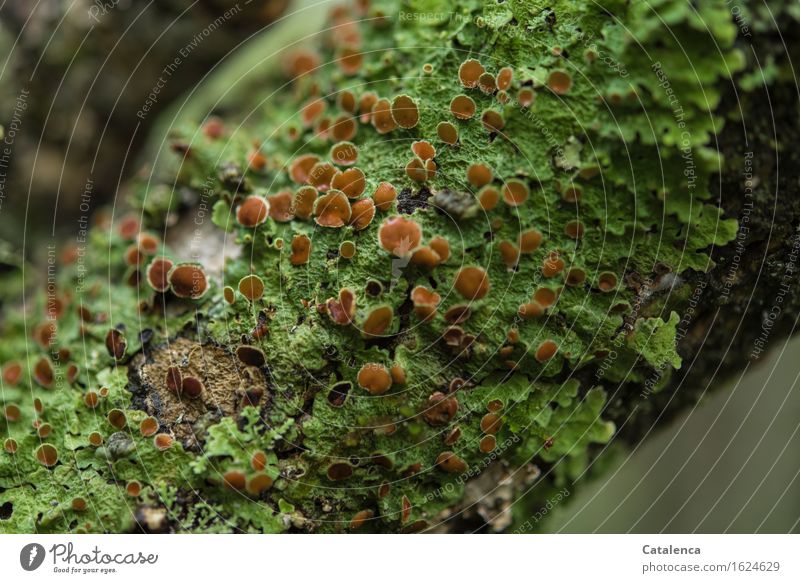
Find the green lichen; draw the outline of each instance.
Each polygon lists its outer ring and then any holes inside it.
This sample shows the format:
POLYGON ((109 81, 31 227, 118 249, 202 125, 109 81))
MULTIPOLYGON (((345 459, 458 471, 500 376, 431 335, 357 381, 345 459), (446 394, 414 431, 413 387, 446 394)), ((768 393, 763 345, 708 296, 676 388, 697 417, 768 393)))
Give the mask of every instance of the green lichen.
MULTIPOLYGON (((66 305, 53 346, 46 350, 23 337, 28 316, 8 313, 0 362, 22 361, 27 372, 16 386, 3 385, 2 402, 21 406, 22 418, 0 425, 1 434, 19 442, 17 454, 0 453, 0 504, 13 503, 11 517, 0 521, 2 532, 130 530, 144 509, 164 509, 163 529, 206 532, 343 531, 359 511, 372 511, 363 531, 413 530, 437 526, 447 510, 458 510, 470 481, 494 467, 538 466, 540 473, 534 492, 546 492, 584 474, 600 446, 613 440, 615 428, 604 413, 614 382, 668 374, 682 365, 676 351, 677 313, 642 313, 642 283, 710 269, 709 249, 733 240, 737 221, 723 216, 709 190, 709 177, 721 167, 712 139, 724 123, 717 114, 721 82, 745 67, 745 55, 733 45, 737 31, 723 0, 693 6, 682 0, 644 2, 494 1, 464 0, 453 14, 450 1, 374 2, 364 22, 338 25, 357 30, 364 61, 356 75, 346 76, 335 63, 335 34, 321 43, 319 68, 282 91, 272 91, 286 81, 278 72, 264 79, 266 100, 240 128, 238 119, 225 120, 229 133, 213 140, 189 123, 175 136, 176 162, 160 183, 136 184, 134 198, 147 229, 161 233, 174 217, 191 226, 182 246, 158 251, 174 261, 196 261, 209 246, 213 256, 230 255, 221 271, 206 264, 211 288, 198 302, 153 293, 144 279, 131 285, 124 254, 131 243, 107 225, 94 228, 79 260, 59 268, 58 287, 66 305), (385 98, 409 94, 419 107, 419 124, 383 135, 361 122, 353 138, 369 197, 382 180, 394 184, 401 196, 389 212, 379 212, 365 230, 322 228, 311 220, 267 221, 256 229, 239 226, 235 211, 244 194, 270 195, 298 189, 286 170, 297 155, 314 154, 326 160, 332 143, 303 125, 299 112, 313 85, 325 101, 330 119, 345 113, 337 104, 338 91, 350 90, 359 98, 365 87, 385 98), (134 355, 150 357, 178 336, 231 349, 243 342, 258 346, 266 356, 266 395, 255 405, 196 427, 197 444, 177 443, 163 453, 137 427, 150 413, 134 355), (434 235, 449 240, 451 255, 432 270, 384 251, 377 230, 386 218, 400 214, 420 224, 425 246, 434 235), (457 274, 464 265, 482 266, 490 276, 490 294, 470 302, 471 316, 458 326, 475 339, 465 351, 446 344, 444 312, 469 302, 452 290, 457 274), (478 161, 492 168, 497 189, 511 177, 524 181, 532 193, 524 204, 479 211, 466 169, 478 161), (506 66, 515 72, 508 102, 458 84, 458 66, 468 58, 479 59, 491 74, 506 66), (87 442, 90 432, 115 433, 105 416, 113 407, 125 411, 133 452, 114 461, 87 442), (43 389, 27 373, 41 356, 62 347, 71 351, 56 368, 75 362, 81 367, 77 381, 43 389), (257 495, 225 487, 222 475, 233 470, 252 476, 251 456, 265 451, 272 488, 257 495), (369 363, 403 367, 407 381, 377 397, 358 386, 358 372, 369 363), (423 139, 436 146, 437 174, 422 187, 405 174, 412 141, 423 139), (55 428, 45 441, 59 448, 59 465, 48 470, 36 462, 33 397, 43 401, 41 417, 55 428), (532 227, 544 234, 541 246, 509 269, 499 247, 532 227), (456 378, 464 385, 453 393, 458 409, 443 425, 429 424, 424 415, 433 392, 446 392, 456 378), (337 325, 321 308, 344 287, 356 292, 357 305, 353 325, 337 325), (435 318, 424 323, 414 314, 408 294, 417 285, 434 288, 443 298, 435 318), (541 286, 558 291, 557 302, 539 319, 520 319, 518 311, 541 286), (235 290, 233 304, 223 301, 223 289, 253 272, 264 280, 264 296, 252 303, 235 290), (480 450, 482 418, 499 402, 502 421, 493 453, 480 450), (390 306, 394 318, 378 338, 363 335, 360 326, 377 306, 390 306), (476 118, 457 122, 448 110, 451 98, 465 92, 478 104, 476 118), (103 343, 109 327, 121 327, 128 343, 125 357, 115 362, 103 343), (313 247, 307 264, 293 265, 289 243, 300 233, 309 236, 313 247), (468 469, 450 474, 434 463, 443 451, 454 451, 468 469), (458 126, 459 144, 452 147, 437 140, 436 126, 444 120, 458 126), (568 71, 573 84, 564 96, 546 87, 549 73, 568 71), (488 132, 479 119, 487 108, 501 113, 506 123, 501 132, 488 132), (552 278, 542 275, 543 261, 556 252, 567 267, 552 278), (268 161, 264 169, 246 169, 254 140, 268 161), (86 390, 110 389, 95 410, 82 404, 86 390), (577 241, 564 233, 565 224, 577 218, 585 225, 584 237, 577 241), (565 286, 565 273, 573 266, 586 271, 586 282, 565 286), (532 88, 537 95, 530 109, 515 102, 520 87, 532 88), (125 497, 124 484, 133 478, 146 485, 137 500, 125 497), (329 478, 331 464, 347 464, 353 475, 338 482, 329 478), (350 382, 344 403, 330 402, 331 386, 350 382), (553 359, 534 358, 545 339, 559 346, 553 359), (344 240, 356 243, 356 257, 344 260, 337 251, 344 240), (604 292, 598 282, 601 273, 614 273, 619 285, 604 292), (90 502, 85 512, 71 510, 71 500, 80 493, 90 502), (570 187, 583 192, 578 203, 563 200, 570 187), (442 443, 457 425, 462 436, 453 444, 442 443), (93 317, 81 323, 78 306, 89 308, 93 317), (371 296, 368 283, 379 282, 382 292, 371 296)), ((163 433, 172 427, 160 418, 163 433)))

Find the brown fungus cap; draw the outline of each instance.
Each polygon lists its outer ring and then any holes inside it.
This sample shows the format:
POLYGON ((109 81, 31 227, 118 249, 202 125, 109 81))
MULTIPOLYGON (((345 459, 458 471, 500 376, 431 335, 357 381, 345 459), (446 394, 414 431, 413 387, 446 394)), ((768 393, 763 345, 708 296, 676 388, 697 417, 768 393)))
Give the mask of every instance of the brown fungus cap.
POLYGON ((383 181, 377 186, 375 191, 372 196, 377 209, 383 212, 391 210, 392 205, 397 198, 397 190, 390 182, 383 181))
POLYGON ((360 368, 357 377, 357 381, 360 387, 365 388, 371 395, 381 395, 387 392, 392 386, 392 379, 388 370, 382 365, 375 363, 367 363, 360 368))
POLYGON ((264 197, 253 195, 247 197, 239 206, 236 213, 237 221, 241 226, 248 228, 254 228, 264 223, 269 215, 269 203, 264 197))
POLYGON ((319 226, 334 228, 340 228, 347 224, 350 220, 352 214, 352 210, 350 204, 346 195, 338 190, 331 190, 316 200, 314 209, 315 221, 319 226))
POLYGON ((384 220, 379 229, 378 233, 378 237, 381 247, 397 257, 406 257, 412 255, 415 250, 419 247, 422 237, 422 228, 418 223, 411 219, 406 218, 402 216, 393 216, 384 220))
POLYGON ((465 298, 471 300, 477 300, 486 296, 490 289, 490 285, 489 276, 483 268, 474 266, 469 266, 460 269, 456 275, 455 280, 455 289, 465 298))
POLYGON ((200 264, 192 263, 184 263, 173 266, 168 275, 172 292, 176 296, 181 298, 198 299, 202 297, 208 290, 208 282, 203 268, 200 264))

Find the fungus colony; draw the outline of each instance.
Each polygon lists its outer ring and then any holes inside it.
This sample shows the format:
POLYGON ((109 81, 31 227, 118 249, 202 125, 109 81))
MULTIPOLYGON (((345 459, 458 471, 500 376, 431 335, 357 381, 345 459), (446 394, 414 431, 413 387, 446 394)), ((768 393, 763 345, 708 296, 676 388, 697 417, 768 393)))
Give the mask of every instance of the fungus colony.
MULTIPOLYGON (((567 25, 549 29, 556 52, 493 29, 513 17, 520 31, 545 17, 522 3, 470 3, 464 31, 450 35, 447 21, 436 25, 447 42, 439 49, 402 48, 431 45, 430 26, 396 21, 396 3, 361 1, 334 9, 320 50, 291 50, 283 60, 287 86, 233 139, 224 119, 210 118, 199 133, 175 137, 177 184, 199 198, 176 201, 159 188, 142 189, 138 216, 96 219, 93 253, 65 252, 58 287, 60 314, 35 330, 32 348, 9 341, 1 350, 3 394, 0 500, 29 510, 11 514, 12 530, 129 530, 135 518, 148 529, 262 531, 423 530, 459 508, 468 476, 500 463, 550 468, 536 495, 588 466, 591 444, 608 442, 615 427, 604 415, 606 392, 600 379, 581 373, 603 365, 608 379, 681 365, 674 348, 675 320, 659 314, 636 318, 628 274, 653 272, 655 262, 667 270, 704 269, 708 259, 700 250, 726 241, 736 227, 703 202, 702 228, 685 228, 685 215, 657 196, 636 191, 626 168, 647 174, 646 153, 676 151, 675 143, 637 143, 641 158, 618 163, 625 151, 615 127, 632 127, 630 110, 611 111, 592 91, 613 81, 608 71, 568 50, 577 41, 567 25), (165 246, 158 236, 178 213, 194 224, 210 220, 221 236, 200 241, 201 256, 165 246), (499 56, 496 60, 464 54, 463 41, 499 56), (656 247, 651 240, 681 232, 687 239, 656 247), (49 494, 39 496, 27 481, 47 484, 49 494), (508 19, 481 16, 502 8, 508 19), (612 347, 618 359, 605 362, 612 347)), ((628 49, 626 21, 655 18, 631 5, 597 35, 610 55, 628 49)), ((592 28, 608 20, 593 3, 574 3, 573 16, 592 28)), ((648 110, 661 111, 663 102, 642 91, 648 110)), ((687 113, 688 124, 704 117, 687 113)))

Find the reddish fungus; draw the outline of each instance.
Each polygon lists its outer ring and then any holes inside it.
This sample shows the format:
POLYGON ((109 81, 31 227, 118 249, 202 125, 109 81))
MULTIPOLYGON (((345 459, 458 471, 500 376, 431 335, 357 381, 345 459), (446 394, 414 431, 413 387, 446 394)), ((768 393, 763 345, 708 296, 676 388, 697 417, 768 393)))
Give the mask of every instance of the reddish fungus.
POLYGON ((493 435, 487 435, 482 437, 479 444, 479 448, 482 453, 491 453, 496 447, 496 437, 493 435))
POLYGON ((435 464, 447 473, 462 473, 467 470, 468 467, 465 461, 459 457, 454 453, 450 451, 446 451, 438 454, 435 464))
POLYGON ((127 348, 127 341, 124 335, 118 330, 114 329, 110 329, 105 338, 105 346, 110 356, 117 360, 123 359, 127 348))
POLYGON ((466 305, 456 305, 447 310, 444 315, 444 318, 447 323, 455 325, 465 323, 471 316, 471 308, 466 305))
POLYGON ((247 492, 252 495, 257 496, 270 489, 274 482, 273 478, 264 473, 258 473, 248 478, 246 486, 247 492))
POLYGON ((240 491, 245 489, 246 485, 246 477, 243 471, 233 469, 235 470, 229 470, 224 473, 222 477, 224 486, 227 488, 240 491))
POLYGON ((392 100, 391 111, 395 123, 402 128, 407 129, 415 127, 419 121, 419 111, 417 105, 413 99, 407 95, 399 95, 392 100))
POLYGON ((321 192, 324 192, 331 188, 332 181, 338 170, 330 162, 317 162, 311 169, 308 175, 307 183, 321 192))
POLYGON ((266 357, 263 351, 256 347, 244 344, 237 347, 236 351, 236 355, 239 361, 248 366, 263 367, 266 362, 266 357))
POLYGON ((340 141, 331 148, 330 153, 330 157, 335 164, 342 166, 350 166, 356 163, 358 156, 358 149, 352 142, 346 141, 340 141))
POLYGON ((467 179, 470 184, 477 189, 479 189, 492 181, 493 177, 493 173, 490 167, 481 163, 470 164, 467 170, 467 179))
POLYGON ((425 161, 435 158, 436 154, 435 147, 429 142, 425 140, 420 140, 412 143, 411 148, 412 151, 420 160, 425 161))
POLYGON ((87 407, 91 409, 95 409, 99 404, 100 398, 97 392, 93 391, 88 391, 84 396, 84 403, 87 407))
POLYGON ((558 350, 558 345, 553 341, 548 339, 541 343, 536 350, 535 357, 538 362, 543 363, 549 360, 555 356, 558 350))
POLYGON ((547 82, 548 87, 557 95, 565 95, 570 91, 573 81, 571 76, 569 73, 562 71, 554 71, 549 74, 547 82))
POLYGON ((391 374, 393 384, 403 385, 406 384, 406 373, 403 367, 399 364, 393 364, 390 369, 390 376, 391 374))
POLYGON ((557 298, 557 295, 555 291, 549 288, 543 288, 545 287, 537 289, 534 293, 533 298, 534 302, 538 303, 542 308, 546 309, 552 306, 555 302, 557 298))
POLYGON ((480 428, 483 433, 494 435, 499 431, 503 423, 503 421, 501 417, 495 413, 490 412, 483 416, 480 422, 480 428))
POLYGON ((454 145, 458 143, 459 137, 458 130, 452 123, 442 121, 437 126, 437 135, 441 141, 449 145, 454 145))
POLYGON ((537 318, 543 315, 544 309, 541 305, 536 302, 531 302, 520 305, 518 309, 518 315, 525 320, 537 318))
POLYGON ((397 190, 391 183, 383 181, 385 182, 380 182, 372 196, 375 204, 378 210, 385 212, 389 211, 397 197, 397 190))
POLYGON ((157 419, 154 417, 150 416, 141 421, 139 425, 140 434, 144 437, 149 437, 155 435, 158 430, 159 425, 157 419))
POLYGON ((498 245, 498 249, 505 265, 509 268, 515 267, 519 263, 520 252, 519 248, 513 243, 509 241, 501 241, 498 245))
POLYGON ((565 263, 563 259, 562 260, 557 252, 550 252, 544 260, 542 270, 543 277, 549 278, 554 277, 564 269, 565 263))
POLYGON ((318 156, 311 154, 307 154, 296 157, 289 166, 289 173, 292 180, 298 184, 303 184, 307 182, 312 169, 320 160, 318 156))
POLYGON ((274 221, 282 223, 291 221, 294 217, 294 202, 292 193, 286 190, 267 197, 269 205, 269 215, 274 221))
POLYGON ((388 370, 384 366, 377 363, 367 363, 361 367, 357 376, 357 380, 359 385, 373 395, 380 395, 385 393, 391 388, 392 382, 391 376, 388 370))
POLYGON ((203 268, 201 265, 193 263, 176 264, 169 272, 168 277, 172 292, 176 297, 195 299, 201 298, 208 290, 208 282, 203 268))
POLYGON ((359 112, 360 114, 359 119, 361 123, 371 123, 373 108, 380 98, 373 92, 366 92, 360 97, 359 104, 359 112))
POLYGON ((450 105, 450 112, 458 119, 463 120, 467 120, 473 117, 476 111, 476 104, 469 96, 463 95, 458 95, 452 99, 450 105))
POLYGON ((481 63, 475 59, 468 59, 461 64, 458 71, 459 80, 462 86, 469 88, 475 88, 478 84, 480 77, 485 71, 485 69, 481 63))
POLYGON ((175 395, 179 395, 181 391, 183 378, 179 368, 176 366, 169 366, 165 375, 165 384, 168 390, 175 395))
POLYGON ((291 249, 290 262, 294 265, 302 265, 307 263, 310 257, 312 246, 311 240, 307 235, 299 234, 293 237, 291 244, 291 249))
POLYGON ((187 376, 182 379, 181 386, 181 395, 192 399, 197 398, 201 395, 204 389, 204 386, 201 380, 192 376, 187 376))
POLYGON ((358 512, 354 515, 349 524, 350 530, 357 530, 362 527, 365 522, 373 518, 374 514, 373 510, 366 509, 358 512))
POLYGON ((120 430, 126 427, 127 423, 127 419, 125 413, 120 409, 112 409, 107 415, 107 421, 116 429, 120 430))
POLYGON ((146 275, 147 281, 151 288, 158 292, 166 292, 169 288, 169 284, 168 275, 174 264, 171 260, 161 257, 152 260, 147 268, 146 275))
POLYGON ((319 226, 334 228, 339 228, 347 224, 351 218, 352 210, 350 204, 346 195, 338 190, 331 190, 327 193, 316 200, 314 209, 315 221, 319 226))
POLYGON ((45 443, 38 447, 35 452, 35 457, 39 463, 46 467, 54 467, 58 461, 58 451, 54 445, 45 443))
POLYGON ((238 286, 239 292, 246 298, 251 301, 259 300, 263 295, 265 287, 262 279, 257 275, 251 274, 244 277, 239 281, 238 286))
POLYGON ((543 238, 541 232, 535 229, 530 229, 523 232, 519 236, 519 245, 521 253, 531 253, 537 250, 540 246, 543 238))
POLYGON ((478 194, 478 199, 482 209, 485 211, 491 211, 496 207, 500 199, 500 194, 495 187, 488 185, 483 187, 478 194))
POLYGON ((454 419, 458 409, 458 402, 456 398, 452 396, 448 396, 441 392, 437 391, 430 395, 426 404, 423 416, 426 422, 432 426, 441 426, 446 425, 454 419))
POLYGON ((391 105, 388 99, 379 99, 373 106, 371 114, 371 122, 376 131, 380 134, 385 134, 394 130, 397 126, 391 111, 391 105))
POLYGON ((21 414, 21 410, 17 405, 9 404, 4 407, 4 416, 7 421, 12 422, 17 422, 20 418, 21 414))
POLYGON ((528 198, 530 193, 528 186, 522 181, 515 179, 509 179, 503 186, 502 192, 505 203, 510 206, 515 207, 519 206, 525 202, 528 198))
POLYGON ((497 88, 501 90, 505 90, 509 89, 513 80, 513 69, 509 67, 501 68, 496 77, 496 82, 497 88))
POLYGON ((355 94, 348 90, 341 90, 337 96, 336 102, 339 108, 351 114, 356 112, 357 104, 355 94))
POLYGON ((582 197, 582 190, 580 186, 575 185, 571 185, 563 190, 562 195, 563 200, 569 203, 576 203, 580 201, 582 197))
POLYGON ((4 384, 11 386, 15 386, 19 381, 22 375, 23 369, 21 365, 17 362, 7 362, 2 369, 2 377, 4 384))
POLYGON ((118 225, 118 234, 125 240, 134 240, 136 237, 140 229, 140 225, 139 220, 134 216, 130 215, 122 218, 118 225))
POLYGON ((392 308, 388 305, 384 305, 371 310, 361 326, 362 333, 366 336, 380 336, 389 328, 392 322, 394 315, 392 308))
POLYGON ((361 69, 363 62, 363 54, 350 45, 341 49, 338 54, 337 63, 340 69, 345 75, 350 76, 356 75, 361 69))
POLYGON ((429 320, 435 315, 438 306, 441 300, 441 296, 437 293, 429 289, 422 286, 417 286, 412 291, 410 296, 414 306, 414 312, 421 320, 425 321, 429 320))
POLYGON ((439 256, 441 262, 444 262, 448 260, 450 256, 450 246, 448 241, 446 238, 437 235, 431 238, 429 245, 439 256))
POLYGON ((586 274, 584 270, 580 268, 574 267, 570 268, 566 275, 565 280, 566 285, 571 286, 578 286, 584 283, 586 279, 586 274))
POLYGON ((296 217, 304 220, 312 217, 315 202, 317 198, 317 191, 314 187, 306 185, 298 189, 294 197, 294 212, 296 217))
POLYGON ((18 449, 18 443, 15 439, 11 438, 7 438, 4 442, 4 446, 3 447, 5 452, 11 454, 15 454, 18 449))
POLYGON ((33 374, 34 380, 41 386, 48 389, 52 388, 54 380, 54 372, 50 362, 46 357, 42 357, 34 364, 33 374))
POLYGON ((487 72, 481 75, 478 80, 478 87, 483 93, 488 95, 494 93, 497 89, 496 81, 495 76, 487 72))
POLYGON ((614 273, 610 272, 602 272, 598 277, 598 287, 601 291, 606 293, 614 291, 617 287, 618 282, 617 277, 614 273))
POLYGON ((356 246, 354 242, 350 241, 343 241, 339 247, 339 255, 344 259, 351 259, 355 256, 356 252, 356 246))
POLYGON ((471 300, 477 300, 486 296, 490 288, 489 276, 482 267, 469 266, 460 269, 455 278, 455 289, 465 298, 471 300))
POLYGON ((242 226, 248 228, 254 228, 264 223, 269 215, 269 203, 264 197, 253 195, 244 199, 237 209, 236 215, 238 223, 242 226))
POLYGON ((217 117, 210 117, 203 125, 202 130, 205 136, 211 139, 218 139, 224 134, 224 125, 221 119, 217 117))
POLYGON ((331 188, 341 191, 350 199, 358 198, 364 191, 366 186, 366 180, 363 171, 357 168, 351 168, 334 174, 331 181, 331 188))
POLYGON ((353 470, 352 466, 350 464, 343 462, 337 462, 328 467, 327 472, 328 478, 332 481, 342 481, 352 476, 353 470))
POLYGON ((235 290, 230 286, 225 286, 223 289, 223 298, 225 302, 231 305, 235 303, 236 296, 235 295, 235 290))
POLYGON ((410 219, 400 216, 393 216, 384 220, 378 231, 378 237, 381 247, 397 257, 406 257, 412 255, 414 250, 419 247, 422 237, 422 229, 418 223, 410 219))
MULTIPOLYGON (((343 143, 350 143, 347 141, 354 138, 358 130, 358 126, 355 119, 349 115, 341 115, 335 119, 329 129, 333 139, 338 142, 343 143)), ((331 159, 337 164, 346 165, 354 163, 357 156, 357 151, 351 143, 350 152, 346 154, 340 159, 334 156, 332 151, 331 159)))
POLYGON ((136 498, 141 494, 142 488, 142 484, 136 480, 132 480, 126 484, 126 493, 128 496, 136 498))
POLYGON ((569 222, 565 226, 565 234, 569 237, 573 239, 578 240, 582 238, 584 234, 584 226, 582 222, 578 220, 574 220, 569 222))
POLYGON ((168 449, 173 445, 174 439, 168 434, 161 433, 154 436, 153 442, 156 449, 160 451, 164 451, 168 449))
POLYGON ((505 117, 499 112, 494 110, 488 109, 481 114, 481 121, 484 128, 487 132, 493 133, 500 132, 505 126, 505 117))
POLYGON ((521 107, 525 108, 529 108, 534 103, 535 97, 535 92, 531 88, 527 87, 522 87, 519 91, 517 95, 517 100, 521 107))
POLYGON ((96 447, 100 447, 103 443, 103 439, 102 435, 98 432, 93 432, 89 435, 88 440, 91 446, 96 447))
POLYGON ((427 269, 432 269, 440 263, 440 256, 432 249, 428 246, 421 246, 413 254, 411 260, 413 263, 427 269))

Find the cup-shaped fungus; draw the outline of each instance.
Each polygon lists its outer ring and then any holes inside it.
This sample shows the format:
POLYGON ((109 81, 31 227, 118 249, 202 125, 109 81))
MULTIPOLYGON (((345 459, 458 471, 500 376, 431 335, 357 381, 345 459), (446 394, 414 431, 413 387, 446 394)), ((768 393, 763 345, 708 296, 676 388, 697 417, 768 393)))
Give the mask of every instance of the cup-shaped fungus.
POLYGON ((37 448, 35 452, 35 457, 39 463, 46 467, 54 467, 58 461, 58 451, 54 445, 46 443, 44 443, 37 448))
POLYGON ((21 365, 17 362, 7 362, 2 369, 2 374, 3 382, 8 385, 13 386, 17 385, 22 375, 23 369, 21 365))
POLYGON ((494 186, 488 185, 479 190, 478 198, 481 208, 485 211, 491 211, 496 207, 500 199, 500 193, 494 186))
POLYGON ((371 122, 376 131, 380 134, 385 134, 394 130, 397 126, 391 111, 391 104, 388 99, 380 99, 374 103, 371 113, 371 122))
POLYGON ((321 192, 326 191, 331 188, 332 179, 337 172, 337 169, 330 162, 316 162, 308 174, 307 183, 321 192))
POLYGON ((367 337, 380 336, 389 328, 392 322, 394 314, 392 308, 386 304, 375 308, 369 312, 361 327, 362 334, 367 337))
POLYGON ((127 347, 127 341, 124 335, 118 329, 110 329, 107 334, 105 340, 105 344, 108 354, 116 360, 120 360, 124 357, 127 347))
POLYGON ((422 237, 422 229, 420 225, 413 220, 400 216, 393 216, 384 220, 379 229, 378 234, 379 241, 382 248, 397 257, 408 257, 419 247, 422 237))
POLYGON ((331 184, 331 188, 341 191, 350 199, 358 198, 364 191, 366 186, 366 180, 363 171, 357 168, 350 168, 343 171, 338 172, 332 177, 331 184))
POLYGON ((245 473, 239 470, 233 469, 225 472, 222 477, 224 486, 227 488, 235 490, 244 490, 246 486, 246 478, 245 473))
POLYGON ((543 238, 541 232, 535 229, 529 229, 519 234, 519 245, 521 253, 531 253, 537 250, 541 244, 543 238))
POLYGON ((315 222, 320 226, 332 228, 339 228, 347 224, 351 218, 352 210, 350 204, 346 195, 338 190, 331 190, 316 200, 314 208, 315 222))
POLYGON ((557 71, 559 70, 550 72, 547 81, 548 86, 556 95, 564 95, 568 93, 572 87, 573 81, 571 75, 564 71, 557 71))
POLYGON ((377 94, 368 90, 360 96, 359 103, 359 121, 365 124, 371 122, 373 109, 379 98, 377 94))
POLYGON ((328 467, 326 474, 331 481, 342 481, 352 476, 353 470, 352 466, 350 464, 343 462, 337 462, 328 467))
POLYGON ((426 422, 432 426, 441 426, 446 425, 454 419, 458 409, 458 402, 455 397, 446 395, 440 391, 436 391, 430 395, 423 411, 423 416, 426 422))
POLYGON ((271 488, 274 482, 273 478, 264 473, 258 473, 248 478, 246 488, 251 495, 257 496, 271 488))
POLYGON ((48 389, 52 388, 54 380, 54 372, 50 362, 46 357, 42 357, 34 364, 33 375, 34 380, 41 386, 48 389))
POLYGON ((399 95, 392 100, 391 111, 395 123, 402 128, 407 129, 415 127, 419 121, 419 111, 417 105, 413 99, 407 95, 399 95))
POLYGON ((412 254, 411 262, 414 264, 427 269, 434 269, 441 261, 440 257, 433 249, 428 246, 421 246, 412 254))
POLYGON ((363 62, 363 54, 353 46, 345 46, 339 50, 336 61, 340 69, 345 75, 350 76, 356 75, 361 69, 363 62))
POLYGON ((556 354, 558 350, 558 345, 552 340, 549 339, 542 342, 537 348, 535 354, 535 358, 538 362, 543 363, 553 358, 556 354))
POLYGON ((269 215, 269 203, 264 197, 253 195, 244 199, 237 209, 236 214, 237 220, 240 225, 247 228, 254 228, 264 223, 269 215))
POLYGON ((293 237, 291 244, 291 249, 290 262, 294 265, 302 265, 307 263, 311 254, 312 244, 311 239, 306 235, 302 234, 298 234, 293 237))
POLYGON ((577 220, 573 220, 568 222, 565 226, 565 234, 569 237, 573 239, 578 240, 582 238, 585 230, 584 225, 581 221, 577 220))
POLYGON ((181 388, 181 395, 184 395, 189 398, 198 398, 202 393, 204 389, 204 386, 201 380, 192 376, 187 376, 182 379, 181 388))
POLYGON ((518 311, 518 315, 523 319, 527 320, 537 318, 544 314, 544 309, 541 305, 534 301, 526 303, 519 306, 518 311))
POLYGON ((450 107, 451 112, 458 120, 467 120, 473 117, 476 111, 476 104, 469 96, 463 95, 457 95, 451 100, 450 107))
POLYGON ((557 298, 556 292, 549 288, 543 287, 536 290, 533 296, 533 300, 545 309, 551 307, 555 302, 557 298))
POLYGON ((262 297, 265 289, 263 281, 258 275, 251 274, 240 279, 238 286, 239 292, 246 298, 251 301, 256 301, 262 297))
POLYGON ((483 268, 475 266, 468 266, 460 269, 456 275, 454 285, 459 294, 465 298, 471 300, 478 300, 486 296, 490 288, 490 283, 489 276, 483 268))
POLYGON ((173 394, 178 395, 181 391, 183 378, 179 368, 176 366, 169 366, 165 374, 165 387, 173 394))
POLYGON ((586 273, 583 269, 576 267, 570 268, 565 277, 565 281, 566 285, 571 286, 578 286, 582 284, 586 279, 586 273))
POLYGON ((267 197, 269 205, 269 215, 274 221, 283 223, 291 221, 294 217, 294 197, 290 191, 286 190, 267 197))
POLYGON ((472 309, 467 305, 457 305, 450 308, 445 312, 444 317, 445 321, 449 324, 456 325, 466 322, 472 315, 472 309))
POLYGON ((614 291, 617 287, 617 277, 614 273, 606 271, 608 272, 602 272, 598 277, 598 287, 600 291, 608 293, 614 291))
POLYGON ((160 451, 164 451, 172 447, 174 440, 170 435, 164 433, 160 433, 154 436, 153 442, 156 449, 160 451))
POLYGON ((516 179, 509 179, 503 186, 502 192, 505 203, 512 207, 516 207, 524 203, 528 199, 530 192, 526 183, 516 179))
POLYGON ((485 130, 491 133, 500 132, 505 126, 505 117, 499 112, 494 110, 488 109, 481 114, 481 121, 485 130))
POLYGON ((498 243, 498 250, 503 261, 508 268, 513 268, 519 263, 520 251, 515 243, 505 240, 498 243))
POLYGON ((292 180, 298 184, 304 184, 308 181, 312 168, 320 161, 319 157, 313 154, 306 154, 294 158, 289 167, 289 174, 292 180))
MULTIPOLYGON (((358 126, 355 119, 350 115, 339 115, 333 122, 329 129, 334 140, 343 143, 354 138, 358 130, 358 126)), ((354 163, 357 156, 357 153, 353 145, 349 157, 340 159, 332 155, 330 157, 335 164, 346 165, 354 163), (351 160, 348 162, 339 160, 351 160)))
POLYGON ((474 163, 468 167, 466 176, 469 183, 474 187, 478 189, 490 183, 493 178, 493 173, 490 167, 482 163, 474 163))
POLYGON ((371 195, 378 210, 385 212, 389 211, 397 197, 397 190, 391 183, 384 181, 377 186, 375 192, 371 195))
POLYGON ((564 269, 565 265, 564 261, 557 252, 550 252, 544 260, 542 270, 543 277, 549 278, 554 277, 564 269))
POLYGON ((508 90, 511 86, 513 79, 513 69, 509 67, 503 67, 498 71, 496 78, 496 85, 498 89, 503 90, 508 90))
POLYGON ((340 141, 331 148, 330 155, 331 160, 336 164, 342 166, 350 166, 356 163, 358 156, 358 149, 354 144, 348 141, 340 141))
POLYGON ((435 315, 438 306, 441 300, 441 296, 437 293, 423 286, 416 286, 412 291, 410 296, 414 307, 414 312, 421 320, 426 321, 430 320, 435 315))
POLYGON ((459 136, 457 128, 452 123, 442 121, 437 126, 437 135, 441 141, 449 145, 454 145, 458 142, 459 136))
POLYGON ((364 198, 353 202, 351 209, 351 217, 349 223, 356 230, 362 230, 369 226, 374 218, 376 212, 374 202, 371 198, 364 198))
POLYGON ((307 219, 312 216, 315 202, 317 198, 317 190, 311 186, 307 185, 299 188, 294 195, 294 203, 293 201, 295 217, 301 219, 307 219))
POLYGON ((384 366, 377 363, 367 363, 361 367, 356 378, 359 385, 373 395, 381 395, 387 392, 392 386, 392 381, 390 373, 384 366))
POLYGON ((173 294, 180 298, 199 299, 207 292, 209 285, 203 268, 200 264, 192 263, 181 263, 172 267, 168 274, 171 289, 173 294))
POLYGON ((437 457, 435 464, 447 473, 462 473, 468 469, 467 463, 461 458, 451 451, 446 451, 440 453, 437 457))
POLYGON ((330 298, 326 301, 326 306, 330 319, 339 325, 347 325, 351 323, 355 315, 356 307, 356 298, 354 292, 348 288, 342 288, 339 292, 338 299, 330 298))
POLYGON ((487 72, 481 75, 478 80, 478 87, 483 93, 488 95, 494 93, 497 89, 496 80, 495 76, 487 72))
POLYGON ((155 417, 149 416, 140 422, 139 426, 140 434, 144 437, 149 437, 155 435, 158 430, 159 425, 157 420, 155 417))
POLYGON ((436 155, 436 151, 433 145, 429 142, 425 140, 420 140, 412 143, 411 148, 412 151, 416 157, 423 161, 432 160, 436 155))
POLYGON ((499 431, 503 423, 502 417, 495 413, 491 412, 483 416, 480 422, 480 428, 483 433, 494 435, 499 431))
POLYGON ((263 351, 256 347, 244 344, 237 347, 236 351, 236 355, 239 361, 248 366, 262 367, 266 362, 266 357, 263 351))
POLYGON ((467 88, 475 88, 478 84, 481 75, 485 73, 485 69, 481 63, 475 59, 466 59, 459 67, 458 74, 461 85, 467 88))
POLYGON ((571 185, 563 189, 562 194, 562 199, 569 203, 576 203, 580 201, 582 197, 582 187, 575 185, 571 185))

